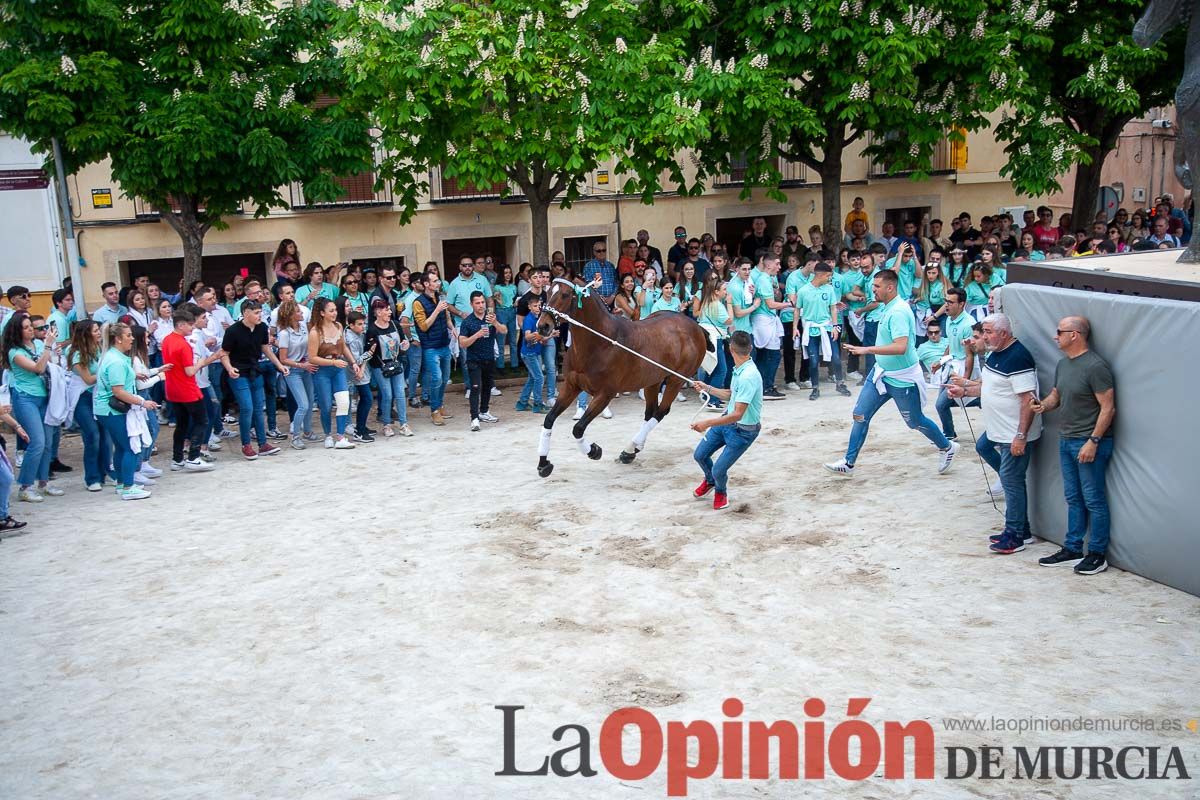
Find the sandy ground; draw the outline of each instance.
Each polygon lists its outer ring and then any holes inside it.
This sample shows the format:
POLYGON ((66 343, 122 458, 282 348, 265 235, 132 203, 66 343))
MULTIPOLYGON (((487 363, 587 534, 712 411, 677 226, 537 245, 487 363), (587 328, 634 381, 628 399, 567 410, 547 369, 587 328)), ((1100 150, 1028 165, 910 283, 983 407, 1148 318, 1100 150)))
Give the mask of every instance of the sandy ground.
POLYGON ((843 719, 847 697, 872 697, 864 720, 930 720, 937 736, 939 777, 945 772, 945 746, 1179 744, 1194 781, 842 781, 696 781, 691 797, 969 797, 1104 798, 1197 796, 1199 733, 949 733, 942 717, 1195 717, 1200 599, 1114 569, 1094 579, 1037 567, 1035 559, 1056 549, 1044 541, 1011 558, 989 555, 985 536, 1000 528, 976 461, 963 457, 947 476, 936 476, 934 451, 887 408, 879 414, 854 481, 840 481, 819 468, 844 450, 852 402, 832 395, 810 404, 804 392, 767 406, 763 435, 735 470, 731 510, 719 516, 689 495, 699 476, 689 454, 697 438, 685 427, 697 403, 677 407, 632 467, 613 461, 640 421, 637 400, 619 399, 614 420, 597 420, 590 433, 606 449, 603 462, 588 461, 570 444, 569 423, 559 422, 552 457, 558 468, 547 481, 535 477, 538 417, 513 414, 511 388, 496 402, 502 423, 472 435, 459 395, 454 420, 437 434, 421 414, 415 439, 383 441, 348 453, 311 449, 249 464, 228 456, 217 473, 164 477, 151 500, 132 503, 85 493, 75 475, 61 479, 69 494, 36 507, 15 503, 14 513, 30 520, 29 534, 0 542, 0 798, 89 798, 609 798, 665 796, 665 767, 645 781, 501 777, 501 704, 518 704, 517 763, 526 768, 554 750, 553 728, 575 722, 591 729, 593 766, 603 717, 622 705, 646 705, 663 720, 722 720, 721 701, 735 695, 747 705, 743 720, 802 720, 805 699, 824 698, 828 729, 843 719))

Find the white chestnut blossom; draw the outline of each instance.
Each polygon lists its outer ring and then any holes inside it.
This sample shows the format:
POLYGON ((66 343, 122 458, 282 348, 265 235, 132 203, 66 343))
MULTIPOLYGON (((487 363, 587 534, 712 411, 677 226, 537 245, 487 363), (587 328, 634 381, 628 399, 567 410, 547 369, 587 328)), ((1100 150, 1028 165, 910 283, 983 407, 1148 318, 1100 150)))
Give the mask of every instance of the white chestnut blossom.
POLYGON ((1050 28, 1054 21, 1055 17, 1055 12, 1051 10, 1047 10, 1033 25, 1034 30, 1045 30, 1050 28))
POLYGON ((868 66, 868 58, 865 52, 860 51, 857 55, 856 61, 857 65, 860 70, 866 70, 868 66))
POLYGON ((580 112, 583 114, 588 114, 590 111, 590 102, 588 96, 586 92, 581 94, 580 105, 580 112))
POLYGON ((280 109, 284 109, 289 105, 295 102, 295 94, 294 87, 289 86, 281 96, 278 101, 278 105, 280 109))
POLYGON ((172 93, 172 99, 175 101, 180 101, 182 96, 181 90, 179 88, 175 88, 172 93))
POLYGON ((197 79, 201 79, 205 76, 201 65, 198 61, 194 65, 193 74, 197 79))
POLYGON ((750 66, 756 69, 765 69, 768 65, 768 56, 764 53, 759 53, 751 59, 750 66))
POLYGON ((843 0, 839 8, 839 15, 843 17, 848 17, 850 13, 850 5, 848 0, 843 0))
POLYGON ((535 22, 535 29, 539 31, 543 30, 545 26, 545 18, 542 10, 539 9, 535 22))
POLYGON ((68 55, 63 55, 60 60, 60 70, 64 76, 71 77, 77 74, 78 70, 74 61, 68 55))
POLYGON ((254 98, 253 103, 254 108, 258 110, 264 110, 269 102, 270 96, 270 92, 269 87, 264 86, 259 89, 254 98))
POLYGON ((915 142, 910 145, 908 152, 911 158, 917 158, 920 152, 919 145, 915 142))
POLYGON ((890 18, 885 20, 884 19, 883 27, 885 35, 892 35, 895 31, 895 26, 890 18))
POLYGON ((622 37, 617 37, 615 41, 615 49, 618 54, 623 54, 627 53, 628 49, 627 45, 625 41, 622 37))
POLYGON ((869 16, 869 23, 874 26, 879 24, 879 13, 878 9, 872 9, 869 16))
POLYGON ((807 11, 801 13, 801 26, 803 31, 807 32, 811 31, 813 24, 810 16, 807 11))
POLYGON ((690 83, 694 80, 695 72, 695 62, 691 62, 693 63, 689 63, 683 77, 683 81, 686 83, 690 83))
POLYGON ((457 148, 453 142, 447 142, 446 145, 447 155, 452 158, 457 155, 457 148))
POLYGON ((143 101, 138 103, 138 107, 139 113, 144 115, 148 113, 148 105, 143 101))
POLYGON ((584 130, 581 124, 576 127, 577 128, 575 136, 577 142, 582 144, 585 140, 584 130))

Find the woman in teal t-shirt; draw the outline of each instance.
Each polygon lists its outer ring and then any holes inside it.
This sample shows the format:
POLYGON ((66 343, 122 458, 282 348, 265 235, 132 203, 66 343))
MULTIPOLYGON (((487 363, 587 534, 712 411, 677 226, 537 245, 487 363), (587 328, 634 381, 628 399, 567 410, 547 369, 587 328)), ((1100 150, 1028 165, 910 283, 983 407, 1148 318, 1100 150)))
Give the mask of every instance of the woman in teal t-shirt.
POLYGON ((494 312, 498 321, 507 327, 507 334, 497 339, 496 368, 502 370, 504 366, 504 350, 507 343, 509 353, 509 362, 511 369, 516 370, 518 366, 520 332, 516 323, 516 301, 517 289, 513 279, 513 271, 510 265, 502 265, 493 289, 494 312))
MULTIPOLYGON (((706 280, 700 299, 698 321, 700 325, 710 327, 716 331, 719 339, 716 343, 717 365, 708 376, 701 376, 704 381, 715 387, 727 389, 729 356, 728 349, 728 339, 734 329, 732 312, 725 281, 713 274, 713 280, 706 280)), ((710 410, 723 410, 723 405, 715 398, 711 398, 706 407, 710 410)))
POLYGON ((131 406, 142 406, 148 414, 155 412, 159 406, 152 401, 141 397, 136 392, 136 378, 130 354, 133 346, 133 335, 128 325, 116 322, 107 329, 112 344, 103 354, 97 367, 95 387, 93 391, 93 411, 99 424, 104 428, 113 442, 117 463, 117 493, 124 500, 134 500, 149 497, 151 492, 134 483, 134 473, 138 465, 138 455, 131 449, 127 423, 128 412, 113 408, 113 400, 131 406))
POLYGON ((674 284, 669 279, 663 282, 659 298, 655 300, 651 307, 651 314, 661 311, 668 311, 679 312, 681 307, 680 299, 674 295, 674 284))
POLYGON ((16 312, 4 328, 2 344, 3 367, 9 370, 9 384, 13 417, 21 424, 16 432, 27 444, 24 460, 18 474, 19 500, 31 502, 43 502, 43 494, 60 497, 64 490, 49 485, 49 471, 54 442, 61 429, 44 424, 44 417, 48 402, 48 389, 44 379, 50 360, 58 350, 57 342, 46 348, 38 340, 28 315, 23 312, 16 312), (32 488, 36 481, 37 489, 32 488))

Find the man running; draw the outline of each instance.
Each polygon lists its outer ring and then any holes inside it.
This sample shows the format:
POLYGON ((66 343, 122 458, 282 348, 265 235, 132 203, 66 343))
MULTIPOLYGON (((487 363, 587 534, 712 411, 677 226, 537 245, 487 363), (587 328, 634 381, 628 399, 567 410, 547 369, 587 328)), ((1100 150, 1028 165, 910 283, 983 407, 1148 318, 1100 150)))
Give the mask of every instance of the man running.
POLYGON ((727 485, 728 471, 759 435, 763 397, 762 377, 751 360, 752 338, 748 332, 736 331, 730 338, 730 350, 734 363, 730 389, 720 389, 695 380, 692 385, 699 392, 706 392, 712 397, 728 401, 721 416, 693 422, 690 428, 705 435, 694 451, 694 457, 704 473, 704 479, 693 493, 697 499, 702 498, 715 489, 713 510, 722 510, 728 507, 727 485), (724 451, 714 465, 712 456, 722 447, 724 451))
POLYGON ((872 289, 882 311, 878 325, 875 344, 870 346, 846 346, 849 353, 876 356, 876 364, 866 379, 853 411, 853 425, 845 458, 837 462, 824 464, 824 468, 844 477, 852 477, 857 457, 867 437, 871 417, 890 400, 894 400, 907 426, 917 429, 940 450, 938 473, 943 474, 949 469, 959 448, 959 444, 948 441, 936 425, 923 414, 924 396, 924 378, 915 350, 915 318, 908 303, 898 295, 898 276, 892 269, 881 269, 873 276, 872 289))

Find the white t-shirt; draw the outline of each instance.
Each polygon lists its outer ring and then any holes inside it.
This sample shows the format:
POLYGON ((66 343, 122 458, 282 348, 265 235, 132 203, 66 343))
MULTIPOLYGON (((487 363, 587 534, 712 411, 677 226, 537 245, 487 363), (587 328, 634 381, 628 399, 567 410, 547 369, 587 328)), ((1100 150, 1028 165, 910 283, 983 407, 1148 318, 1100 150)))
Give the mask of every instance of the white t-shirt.
MULTIPOLYGON (((1021 393, 1032 392, 1035 398, 1040 397, 1035 361, 1024 345, 1015 340, 1003 350, 989 353, 983 363, 981 398, 984 423, 988 439, 999 444, 1011 444, 1017 434, 1022 405, 1021 393)), ((1035 414, 1026 436, 1027 441, 1037 440, 1041 432, 1041 417, 1035 414)))
MULTIPOLYGON (((206 331, 196 329, 187 339, 193 349, 194 365, 211 354, 205 343, 206 331)), ((210 387, 211 383, 208 376, 208 366, 196 371, 194 376, 198 388, 202 389, 210 387)))

